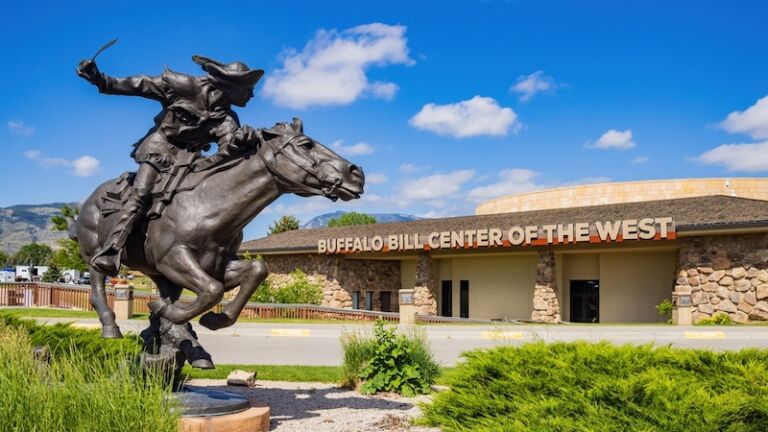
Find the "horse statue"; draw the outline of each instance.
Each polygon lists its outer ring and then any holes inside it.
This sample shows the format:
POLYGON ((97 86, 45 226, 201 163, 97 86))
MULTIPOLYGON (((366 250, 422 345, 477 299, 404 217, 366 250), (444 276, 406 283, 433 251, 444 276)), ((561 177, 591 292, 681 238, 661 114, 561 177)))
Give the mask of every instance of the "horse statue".
MULTIPOLYGON (((334 201, 358 199, 363 192, 364 175, 362 170, 303 133, 301 121, 295 118, 292 123, 279 123, 272 128, 259 130, 263 137, 261 146, 204 171, 189 173, 159 218, 143 220, 136 224, 126 244, 122 258, 124 264, 147 275, 159 287, 160 299, 150 303, 150 327, 142 332, 146 361, 175 359, 178 368, 186 361, 196 368, 214 368, 210 355, 199 344, 189 321, 201 314, 200 325, 213 330, 233 325, 251 296, 268 275, 264 261, 238 259, 237 253, 242 241, 244 227, 272 202, 285 193, 293 193, 303 197, 324 196, 334 201), (224 306, 220 314, 209 310, 222 300, 224 293, 240 286, 236 296, 224 306), (197 295, 191 303, 179 299, 184 287, 197 295)), ((115 189, 121 179, 112 179, 99 186, 82 206, 74 228, 85 263, 101 248, 114 222, 110 214, 104 210, 106 192, 115 189)), ((113 312, 108 306, 105 290, 105 274, 91 266, 91 303, 96 310, 102 326, 102 336, 106 338, 122 337, 113 312)))

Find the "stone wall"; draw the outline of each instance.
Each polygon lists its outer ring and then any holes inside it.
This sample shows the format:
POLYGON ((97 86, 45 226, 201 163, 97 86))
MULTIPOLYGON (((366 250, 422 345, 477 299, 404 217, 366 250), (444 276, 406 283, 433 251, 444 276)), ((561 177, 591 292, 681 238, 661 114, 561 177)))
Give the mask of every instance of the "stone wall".
POLYGON ((416 274, 414 290, 414 304, 417 314, 428 315, 437 315, 437 307, 435 278, 432 258, 430 252, 420 252, 418 258, 416 268, 416 274))
POLYGON ((555 280, 555 255, 551 249, 547 248, 538 250, 538 260, 536 270, 536 281, 534 289, 532 321, 550 323, 559 323, 561 320, 561 313, 555 280))
POLYGON ((742 235, 692 237, 680 239, 679 260, 675 291, 682 292, 690 290, 693 309, 692 318, 694 322, 710 317, 718 312, 727 313, 733 321, 741 323, 752 321, 768 321, 768 234, 748 234, 742 235))
POLYGON ((310 281, 317 283, 322 287, 324 295, 323 306, 352 308, 352 292, 360 291, 360 308, 365 309, 365 296, 369 290, 373 292, 373 310, 381 310, 380 291, 390 292, 390 310, 394 312, 398 311, 398 291, 400 287, 400 262, 395 260, 376 260, 348 259, 343 256, 333 255, 305 254, 290 255, 269 255, 264 257, 271 279, 279 280, 298 268, 307 274, 310 281))

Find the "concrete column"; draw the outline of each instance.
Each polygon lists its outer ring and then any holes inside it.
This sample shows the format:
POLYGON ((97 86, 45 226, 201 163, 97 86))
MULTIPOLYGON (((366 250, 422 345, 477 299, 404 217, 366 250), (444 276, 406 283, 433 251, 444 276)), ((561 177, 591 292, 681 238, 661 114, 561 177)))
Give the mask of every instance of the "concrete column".
POLYGON ((414 290, 414 305, 417 313, 427 315, 437 315, 437 302, 435 296, 435 286, 431 254, 428 252, 424 251, 419 253, 416 269, 416 274, 414 290))
POLYGON ((117 319, 130 319, 133 315, 133 286, 128 284, 118 284, 114 286, 115 291, 114 312, 117 319))
POLYGON ((403 325, 411 325, 415 324, 416 308, 414 304, 414 289, 401 289, 399 292, 399 296, 398 300, 399 304, 400 324, 403 325))
POLYGON ((543 248, 538 251, 538 261, 536 269, 536 280, 534 289, 533 304, 532 321, 547 323, 557 323, 561 322, 561 312, 559 300, 557 294, 555 264, 555 255, 551 248, 543 248))
POLYGON ((673 325, 693 325, 693 315, 694 307, 692 303, 692 288, 689 281, 693 280, 696 284, 700 291, 698 272, 693 268, 690 273, 680 266, 678 273, 672 298, 673 303, 672 318, 673 325))

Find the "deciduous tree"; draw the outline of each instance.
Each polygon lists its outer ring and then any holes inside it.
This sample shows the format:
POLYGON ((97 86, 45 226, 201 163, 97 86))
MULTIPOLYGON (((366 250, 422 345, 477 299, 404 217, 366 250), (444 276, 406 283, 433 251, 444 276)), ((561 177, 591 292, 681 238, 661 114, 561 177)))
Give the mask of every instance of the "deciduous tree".
POLYGON ((348 226, 353 225, 360 225, 373 224, 377 223, 376 218, 370 215, 352 211, 354 212, 347 212, 337 218, 330 219, 328 223, 328 227, 348 226))

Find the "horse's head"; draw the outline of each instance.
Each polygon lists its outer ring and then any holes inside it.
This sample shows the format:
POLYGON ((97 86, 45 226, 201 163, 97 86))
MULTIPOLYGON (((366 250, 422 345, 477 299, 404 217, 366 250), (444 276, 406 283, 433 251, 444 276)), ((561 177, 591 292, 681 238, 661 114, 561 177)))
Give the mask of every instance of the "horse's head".
POLYGON ((364 182, 364 174, 362 169, 346 160, 334 152, 304 134, 301 120, 295 117, 292 123, 278 123, 272 128, 260 130, 264 140, 263 148, 258 152, 275 178, 282 191, 304 196, 322 195, 334 201, 339 198, 345 201, 359 198, 363 192, 364 182))

